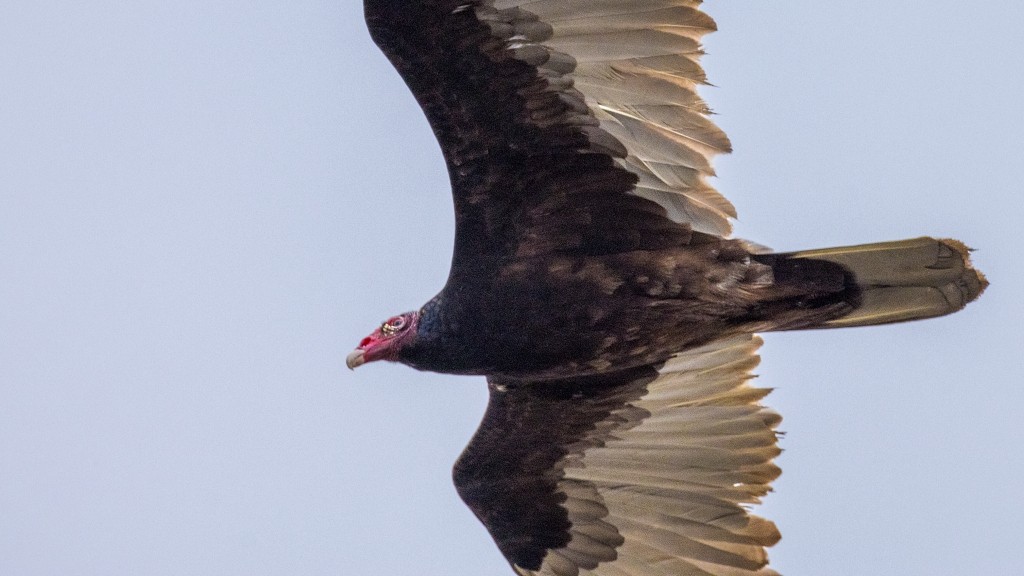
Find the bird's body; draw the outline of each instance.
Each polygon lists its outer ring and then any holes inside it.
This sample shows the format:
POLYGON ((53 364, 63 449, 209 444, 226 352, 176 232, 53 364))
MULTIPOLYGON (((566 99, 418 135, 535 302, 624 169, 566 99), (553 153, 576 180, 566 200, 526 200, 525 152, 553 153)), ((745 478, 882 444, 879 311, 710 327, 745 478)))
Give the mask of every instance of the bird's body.
POLYGON ((662 362, 677 352, 732 334, 796 327, 793 322, 816 325, 850 310, 860 291, 846 282, 843 268, 819 264, 806 270, 806 275, 788 285, 775 282, 772 267, 761 262, 745 242, 693 234, 681 245, 654 251, 634 250, 596 255, 548 255, 521 258, 504 266, 500 273, 447 287, 419 312, 418 329, 425 338, 400 351, 399 360, 420 369, 442 372, 542 379, 590 375, 615 367, 620 369, 662 362))
POLYGON ((959 310, 981 293, 987 282, 970 265, 967 248, 955 240, 918 239, 778 254, 730 236, 733 206, 710 185, 711 158, 732 148, 695 90, 704 82, 699 39, 715 27, 696 0, 364 0, 371 35, 405 79, 436 133, 451 177, 456 219, 455 249, 448 283, 421 309, 388 319, 347 358, 350 368, 375 360, 398 361, 422 370, 487 376, 492 399, 480 428, 454 469, 456 487, 519 575, 578 576, 770 575, 765 549, 780 538, 773 524, 749 513, 777 475, 777 416, 759 402, 768 392, 748 385, 760 341, 754 332, 870 325, 940 316, 959 310))

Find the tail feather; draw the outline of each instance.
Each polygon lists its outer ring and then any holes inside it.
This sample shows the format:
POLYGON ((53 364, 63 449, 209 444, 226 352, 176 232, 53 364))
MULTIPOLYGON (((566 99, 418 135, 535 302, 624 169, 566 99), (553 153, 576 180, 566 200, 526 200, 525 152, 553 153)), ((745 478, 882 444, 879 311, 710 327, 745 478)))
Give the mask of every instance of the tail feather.
POLYGON ((970 250, 958 240, 923 237, 917 239, 796 252, 784 255, 790 258, 822 260, 839 264, 849 271, 860 293, 856 306, 849 313, 822 323, 819 327, 838 327, 875 325, 941 316, 958 311, 981 294, 988 284, 983 274, 972 267, 969 257, 970 250))

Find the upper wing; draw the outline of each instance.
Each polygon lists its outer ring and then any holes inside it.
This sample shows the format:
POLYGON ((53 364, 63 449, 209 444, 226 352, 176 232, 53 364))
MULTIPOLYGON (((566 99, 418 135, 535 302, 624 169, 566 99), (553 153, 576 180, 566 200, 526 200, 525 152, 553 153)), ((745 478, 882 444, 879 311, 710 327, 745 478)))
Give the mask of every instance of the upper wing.
POLYGON ((515 571, 521 575, 574 576, 581 574, 603 576, 768 575, 766 548, 780 537, 773 523, 748 513, 744 506, 758 502, 780 470, 771 462, 778 453, 774 429, 781 418, 758 403, 769 392, 746 384, 757 361, 758 336, 742 335, 679 354, 659 368, 647 367, 573 381, 533 383, 490 382, 491 401, 479 430, 455 466, 454 477, 460 495, 488 529, 515 571))
POLYGON ((715 29, 713 20, 698 9, 701 0, 365 0, 366 17, 372 36, 404 78, 427 115, 447 161, 456 203, 456 258, 471 267, 487 257, 541 253, 552 250, 602 250, 678 241, 667 218, 689 224, 697 231, 727 235, 734 207, 707 183, 713 154, 730 150, 728 139, 707 117, 709 111, 695 89, 706 80, 698 62, 701 36, 715 29))

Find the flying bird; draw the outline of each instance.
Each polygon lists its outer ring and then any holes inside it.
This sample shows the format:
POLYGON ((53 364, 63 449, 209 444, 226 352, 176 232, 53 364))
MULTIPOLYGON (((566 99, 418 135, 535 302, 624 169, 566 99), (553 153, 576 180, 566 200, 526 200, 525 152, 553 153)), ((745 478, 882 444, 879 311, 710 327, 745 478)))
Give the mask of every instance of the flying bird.
POLYGON ((484 525, 516 574, 556 576, 768 575, 766 549, 780 538, 774 523, 750 513, 780 472, 775 463, 779 415, 760 403, 768 391, 749 384, 762 332, 873 325, 939 316, 958 311, 981 294, 988 282, 970 264, 967 248, 959 241, 926 238, 780 254, 730 235, 734 208, 711 184, 713 156, 732 150, 696 89, 707 81, 699 62, 702 37, 716 28, 697 0, 365 0, 365 15, 372 37, 408 84, 439 140, 450 176, 456 216, 455 247, 449 278, 441 291, 421 308, 387 319, 346 358, 349 368, 380 360, 401 362, 419 370, 486 376, 491 397, 480 427, 453 469, 457 492, 484 525))

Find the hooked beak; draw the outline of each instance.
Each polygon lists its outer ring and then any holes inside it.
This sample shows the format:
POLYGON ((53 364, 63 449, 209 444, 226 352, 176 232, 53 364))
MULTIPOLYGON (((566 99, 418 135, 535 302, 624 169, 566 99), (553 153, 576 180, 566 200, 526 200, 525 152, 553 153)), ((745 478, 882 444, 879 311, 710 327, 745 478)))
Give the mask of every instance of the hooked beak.
POLYGON ((346 364, 349 369, 353 370, 366 362, 364 357, 365 351, 361 349, 357 349, 350 353, 346 358, 346 364))

